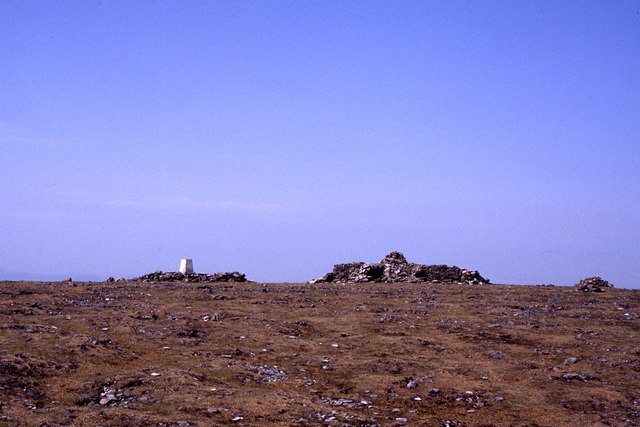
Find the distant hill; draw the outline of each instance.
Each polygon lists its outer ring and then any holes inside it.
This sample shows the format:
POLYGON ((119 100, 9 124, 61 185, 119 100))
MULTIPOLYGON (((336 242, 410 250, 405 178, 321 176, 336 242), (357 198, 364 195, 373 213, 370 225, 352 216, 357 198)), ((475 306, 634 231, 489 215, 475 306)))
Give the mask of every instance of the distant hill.
POLYGON ((77 281, 102 281, 106 278, 97 275, 78 273, 36 273, 12 271, 3 269, 0 269, 0 280, 13 281, 60 281, 67 277, 71 277, 77 281))

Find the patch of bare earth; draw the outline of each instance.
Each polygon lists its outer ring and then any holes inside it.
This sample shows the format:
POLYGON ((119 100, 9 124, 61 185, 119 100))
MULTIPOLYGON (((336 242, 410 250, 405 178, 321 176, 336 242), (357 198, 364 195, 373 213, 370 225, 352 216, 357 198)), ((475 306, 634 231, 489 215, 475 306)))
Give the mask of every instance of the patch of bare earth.
POLYGON ((610 289, 603 293, 581 293, 572 288, 492 285, 396 284, 306 284, 74 283, 1 282, 0 287, 0 425, 17 426, 111 426, 308 425, 391 426, 395 425, 476 426, 640 425, 640 291, 610 289))

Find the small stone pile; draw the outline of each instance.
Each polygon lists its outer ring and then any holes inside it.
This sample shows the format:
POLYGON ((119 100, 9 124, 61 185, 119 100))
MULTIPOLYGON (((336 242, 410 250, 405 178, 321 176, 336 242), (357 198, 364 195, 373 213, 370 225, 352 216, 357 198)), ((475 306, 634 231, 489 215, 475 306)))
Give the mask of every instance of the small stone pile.
POLYGON ((139 277, 133 280, 145 282, 172 282, 181 281, 194 283, 207 282, 247 282, 246 275, 238 272, 221 272, 213 274, 199 273, 190 273, 184 274, 181 272, 169 272, 157 271, 139 277))
POLYGON ((438 265, 425 265, 408 262, 402 253, 394 251, 385 256, 383 260, 378 263, 372 263, 356 262, 344 264, 336 264, 332 271, 316 279, 309 281, 309 283, 325 283, 329 282, 340 283, 381 282, 385 283, 400 282, 418 283, 423 282, 438 282, 480 284, 488 284, 489 280, 482 277, 477 271, 462 269, 456 266, 438 265))
POLYGON ((594 276, 580 280, 575 286, 578 291, 587 292, 605 292, 605 288, 613 288, 614 286, 609 282, 605 280, 598 276, 594 276))

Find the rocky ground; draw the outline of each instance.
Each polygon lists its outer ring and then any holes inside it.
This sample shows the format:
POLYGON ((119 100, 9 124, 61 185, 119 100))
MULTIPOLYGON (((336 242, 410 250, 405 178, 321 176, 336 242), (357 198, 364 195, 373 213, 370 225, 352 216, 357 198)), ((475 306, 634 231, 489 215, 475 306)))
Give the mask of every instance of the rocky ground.
POLYGON ((564 426, 640 426, 640 291, 609 288, 604 292, 584 292, 574 287, 442 284, 438 283, 276 284, 115 281, 107 283, 52 283, 0 282, 0 426, 129 426, 294 425, 361 426, 425 425, 430 426, 564 426))

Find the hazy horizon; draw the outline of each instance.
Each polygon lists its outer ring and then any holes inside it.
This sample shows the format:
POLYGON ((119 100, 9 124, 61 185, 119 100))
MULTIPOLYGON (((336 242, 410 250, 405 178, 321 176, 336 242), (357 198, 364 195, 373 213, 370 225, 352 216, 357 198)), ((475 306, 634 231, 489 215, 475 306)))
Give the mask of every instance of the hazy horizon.
POLYGON ((640 16, 640 3, 632 1, 539 2, 473 1, 326 2, 18 1, 0 1, 0 200, 0 280, 28 274, 32 277, 135 277, 155 270, 176 271, 180 258, 193 258, 196 272, 240 271, 253 281, 300 282, 325 274, 336 263, 356 261, 376 262, 393 249, 403 252, 410 262, 455 265, 476 270, 495 283, 570 285, 595 274, 622 288, 640 288, 640 16))

